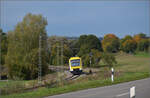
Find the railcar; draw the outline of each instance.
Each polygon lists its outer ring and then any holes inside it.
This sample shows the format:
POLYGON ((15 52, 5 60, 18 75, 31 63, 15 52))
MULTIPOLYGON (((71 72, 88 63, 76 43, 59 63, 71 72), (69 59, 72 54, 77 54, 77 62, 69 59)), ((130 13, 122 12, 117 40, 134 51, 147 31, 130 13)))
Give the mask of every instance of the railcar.
POLYGON ((82 61, 80 57, 71 57, 69 60, 69 66, 70 72, 74 75, 78 75, 82 73, 82 61))

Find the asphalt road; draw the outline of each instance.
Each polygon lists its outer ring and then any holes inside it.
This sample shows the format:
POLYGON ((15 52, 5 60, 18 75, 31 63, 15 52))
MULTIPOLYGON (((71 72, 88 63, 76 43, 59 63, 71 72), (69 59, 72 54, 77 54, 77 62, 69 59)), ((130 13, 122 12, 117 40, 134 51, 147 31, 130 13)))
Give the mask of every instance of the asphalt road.
POLYGON ((110 86, 101 87, 90 89, 78 91, 69 93, 63 94, 53 96, 45 97, 48 98, 129 98, 129 94, 130 94, 129 92, 131 87, 135 86, 135 90, 136 96, 135 98, 150 98, 150 78, 148 78, 146 79, 138 80, 130 82, 124 83, 119 84, 110 86))

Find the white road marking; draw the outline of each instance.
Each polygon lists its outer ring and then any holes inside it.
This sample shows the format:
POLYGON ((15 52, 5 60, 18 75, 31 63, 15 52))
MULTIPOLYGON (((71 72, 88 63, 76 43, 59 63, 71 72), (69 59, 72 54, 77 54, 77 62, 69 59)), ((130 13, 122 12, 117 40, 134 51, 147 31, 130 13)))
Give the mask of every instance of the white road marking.
POLYGON ((130 94, 129 93, 128 91, 127 93, 123 93, 118 95, 116 95, 116 97, 120 97, 126 95, 130 94))

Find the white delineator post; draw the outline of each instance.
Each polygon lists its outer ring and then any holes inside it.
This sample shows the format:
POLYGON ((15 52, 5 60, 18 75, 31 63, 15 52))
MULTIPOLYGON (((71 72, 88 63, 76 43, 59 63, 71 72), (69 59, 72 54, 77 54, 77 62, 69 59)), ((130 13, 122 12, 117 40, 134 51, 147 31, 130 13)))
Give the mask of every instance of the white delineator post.
POLYGON ((131 88, 130 89, 130 98, 135 98, 135 86, 131 88))
POLYGON ((114 70, 115 69, 111 68, 111 79, 113 83, 114 81, 114 70))

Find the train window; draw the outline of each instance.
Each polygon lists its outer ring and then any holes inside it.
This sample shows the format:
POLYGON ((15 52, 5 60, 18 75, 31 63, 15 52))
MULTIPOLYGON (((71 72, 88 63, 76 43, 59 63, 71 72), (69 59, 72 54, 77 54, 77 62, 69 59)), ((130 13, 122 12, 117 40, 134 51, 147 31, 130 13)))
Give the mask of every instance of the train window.
POLYGON ((71 66, 80 66, 80 59, 76 59, 78 60, 71 60, 71 66))

